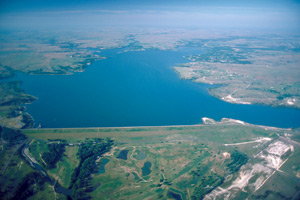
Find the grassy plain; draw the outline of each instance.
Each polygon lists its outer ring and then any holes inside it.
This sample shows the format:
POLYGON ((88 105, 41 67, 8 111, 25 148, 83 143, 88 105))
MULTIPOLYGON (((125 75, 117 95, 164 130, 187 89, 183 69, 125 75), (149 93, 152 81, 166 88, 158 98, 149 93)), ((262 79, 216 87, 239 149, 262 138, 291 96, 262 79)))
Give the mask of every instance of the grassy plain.
POLYGON ((56 168, 49 170, 49 175, 53 177, 64 187, 67 188, 71 185, 71 177, 74 170, 77 166, 78 166, 79 162, 78 158, 75 156, 78 151, 78 146, 66 146, 63 158, 58 162, 56 168))
POLYGON ((76 151, 79 145, 85 142, 87 138, 111 138, 114 142, 112 149, 97 160, 98 169, 91 176, 91 183, 92 189, 88 195, 95 199, 145 199, 149 198, 162 199, 171 198, 184 199, 223 199, 224 195, 236 198, 258 198, 263 197, 283 199, 297 195, 294 191, 300 186, 298 176, 292 171, 298 170, 294 167, 300 163, 296 160, 299 155, 298 143, 289 141, 286 135, 294 131, 286 129, 276 129, 236 123, 236 122, 223 120, 222 122, 193 126, 155 127, 102 128, 38 129, 28 129, 23 131, 29 138, 35 141, 51 141, 57 139, 65 140, 71 146, 67 146, 65 154, 57 164, 56 168, 49 171, 50 176, 57 178, 61 185, 68 186, 70 179, 69 173, 77 166, 76 151), (289 174, 284 180, 288 178, 291 188, 278 193, 279 189, 272 184, 271 180, 276 179, 279 185, 281 179, 277 180, 277 174, 279 169, 289 174), (150 173, 143 173, 145 162, 151 162, 150 173), (104 158, 109 160, 104 166, 104 173, 99 170, 104 158), (127 156, 118 157, 122 150, 127 151, 127 156), (278 147, 280 151, 274 152, 274 145, 278 147), (249 162, 242 160, 244 154, 249 162), (277 160, 274 164, 271 160, 277 160), (286 169, 287 165, 292 169, 286 169), (141 151, 144 155, 140 156, 141 151))
POLYGON ((194 135, 195 139, 200 137, 204 139, 203 140, 220 142, 220 144, 229 143, 233 143, 239 141, 247 141, 255 136, 268 135, 271 133, 267 130, 264 130, 258 127, 253 126, 253 127, 246 128, 242 125, 235 125, 234 132, 230 126, 220 124, 217 126, 214 124, 210 125, 205 125, 186 126, 146 127, 102 128, 77 128, 45 129, 27 129, 23 130, 27 137, 34 139, 62 139, 74 141, 81 141, 87 138, 102 138, 109 137, 113 139, 124 140, 127 142, 143 141, 148 143, 153 142, 160 142, 164 138, 170 135, 186 136, 186 139, 192 140, 194 135))
POLYGON ((230 103, 247 104, 262 104, 274 106, 282 106, 300 108, 300 84, 299 79, 300 73, 299 66, 300 62, 299 45, 294 41, 298 38, 288 37, 284 37, 280 39, 275 36, 261 36, 248 38, 232 36, 225 39, 211 40, 195 40, 192 45, 197 46, 203 51, 199 54, 191 55, 186 57, 192 62, 179 65, 174 68, 181 78, 188 79, 198 82, 219 85, 216 87, 210 88, 209 93, 214 96, 230 103))

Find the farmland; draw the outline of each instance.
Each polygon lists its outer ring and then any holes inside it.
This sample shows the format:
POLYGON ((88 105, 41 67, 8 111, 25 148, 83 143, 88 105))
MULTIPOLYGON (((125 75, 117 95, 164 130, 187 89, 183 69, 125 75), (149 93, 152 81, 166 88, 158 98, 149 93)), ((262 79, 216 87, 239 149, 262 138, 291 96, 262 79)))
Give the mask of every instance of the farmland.
MULTIPOLYGON (((60 186, 66 189, 71 187, 75 169, 84 163, 80 158, 80 153, 86 145, 95 148, 99 145, 105 145, 108 140, 112 141, 111 146, 108 150, 94 151, 95 165, 84 185, 73 186, 72 193, 63 193, 50 181, 45 181, 43 189, 35 189, 32 198, 42 197, 49 199, 56 195, 62 198, 67 195, 82 195, 86 197, 105 199, 125 198, 136 199, 146 198, 205 199, 243 198, 258 199, 263 197, 269 199, 276 198, 280 199, 296 197, 300 184, 298 164, 299 150, 299 144, 290 138, 300 135, 297 130, 283 129, 268 127, 256 126, 229 119, 224 119, 218 122, 208 119, 204 119, 205 124, 192 126, 146 127, 111 128, 48 129, 27 129, 22 131, 30 141, 28 146, 29 156, 38 165, 42 167, 51 179, 56 181, 60 186), (43 161, 43 152, 49 151, 49 144, 58 143, 64 144, 65 148, 62 156, 52 168, 48 168, 43 161), (283 183, 282 181, 288 182, 289 187, 280 189, 276 186, 283 183)), ((32 171, 27 162, 16 154, 15 159, 16 173, 22 173, 27 174, 32 171)), ((1 175, 7 179, 5 180, 21 181, 12 174, 1 175)), ((10 181, 7 181, 4 188, 9 189, 10 181)), ((7 162, 8 158, 2 160, 3 164, 7 162)), ((5 152, 8 157, 13 153, 5 152)))
POLYGON ((299 73, 299 45, 296 38, 288 37, 283 38, 259 36, 249 38, 237 37, 215 40, 195 40, 189 45, 201 46, 202 52, 198 54, 187 56, 190 62, 173 67, 182 79, 190 79, 196 82, 214 84, 217 86, 209 89, 209 93, 214 96, 220 99, 231 103, 244 104, 261 104, 278 107, 290 107, 299 108, 299 73))

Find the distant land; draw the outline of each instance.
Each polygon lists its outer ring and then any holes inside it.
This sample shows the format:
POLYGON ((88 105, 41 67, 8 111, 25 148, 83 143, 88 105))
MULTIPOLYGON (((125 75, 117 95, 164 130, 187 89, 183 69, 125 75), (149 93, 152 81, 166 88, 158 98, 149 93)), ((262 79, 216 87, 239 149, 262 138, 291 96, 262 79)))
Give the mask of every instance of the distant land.
POLYGON ((186 0, 83 0, 0 0, 0 200, 87 200, 91 199, 170 200, 300 200, 300 1, 296 0, 186 0))
MULTIPOLYGON (((180 48, 199 48, 202 53, 184 55, 189 61, 172 67, 182 79, 211 84, 216 86, 209 89, 211 95, 224 101, 237 104, 263 104, 269 106, 299 109, 299 38, 294 36, 277 36, 257 35, 251 38, 246 34, 211 34, 202 31, 172 30, 161 32, 159 30, 116 33, 111 30, 91 34, 85 33, 85 37, 60 32, 39 38, 37 32, 31 40, 20 40, 18 45, 7 42, 7 48, 2 48, 0 93, 1 107, 1 154, 0 170, 1 198, 6 199, 20 198, 37 199, 118 199, 122 198, 137 199, 227 199, 300 199, 300 178, 299 157, 300 135, 299 128, 287 129, 249 124, 239 120, 225 118, 220 121, 203 117, 203 124, 187 126, 127 127, 101 128, 54 128, 50 129, 34 128, 34 120, 26 110, 26 104, 39 100, 35 97, 22 91, 22 82, 13 78, 16 73, 59 75, 71 75, 77 72, 81 73, 95 61, 106 58, 100 55, 102 51, 112 49, 122 52, 151 50, 155 49, 176 51, 180 48), (18 60, 4 59, 5 55, 19 58, 18 60), (28 54, 33 56, 26 60, 28 54)), ((15 32, 1 37, 15 37, 15 32)))
POLYGON ((104 29, 91 31, 80 30, 74 31, 54 31, 50 32, 38 31, 23 31, 1 34, 0 72, 1 70, 0 95, 1 124, 8 127, 23 128, 33 126, 33 120, 26 112, 24 104, 31 103, 37 99, 31 95, 24 93, 20 82, 12 81, 6 81, 16 73, 22 72, 30 74, 69 75, 75 72, 81 72, 93 62, 97 60, 106 59, 101 54, 101 50, 118 48, 122 51, 143 51, 151 49, 168 50, 175 50, 179 48, 187 47, 200 48, 201 54, 189 54, 184 56, 191 61, 173 67, 181 78, 203 83, 214 84, 218 87, 209 88, 209 93, 213 96, 227 102, 239 104, 263 104, 269 106, 294 108, 299 110, 300 102, 300 84, 299 80, 300 74, 299 66, 300 54, 299 37, 291 35, 271 35, 259 33, 251 33, 210 32, 201 30, 179 29, 167 29, 163 31, 156 29, 139 29, 123 30, 117 32, 113 29, 104 29))

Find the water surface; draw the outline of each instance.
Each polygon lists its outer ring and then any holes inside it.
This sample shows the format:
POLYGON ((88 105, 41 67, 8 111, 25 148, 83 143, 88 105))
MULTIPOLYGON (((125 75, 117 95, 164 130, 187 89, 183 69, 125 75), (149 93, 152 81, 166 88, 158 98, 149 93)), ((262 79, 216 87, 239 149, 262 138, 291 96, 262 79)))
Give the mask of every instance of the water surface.
POLYGON ((208 85, 195 83, 189 80, 181 80, 171 67, 179 63, 189 62, 182 56, 186 55, 195 54, 195 49, 189 48, 182 48, 177 51, 169 51, 151 50, 135 52, 117 53, 119 50, 104 51, 101 55, 108 56, 108 59, 95 62, 87 68, 85 72, 68 75, 21 75, 17 76, 24 81, 23 87, 26 93, 36 96, 39 100, 27 106, 27 110, 42 127, 104 127, 137 126, 182 125, 201 124, 201 117, 208 117, 219 121, 222 117, 237 119, 250 123, 264 125, 288 128, 289 127, 300 127, 300 110, 285 108, 275 108, 258 105, 240 105, 224 102, 209 95, 207 91, 208 85))
POLYGON ((101 174, 105 173, 105 166, 110 160, 106 158, 103 158, 101 161, 101 165, 100 163, 98 174, 101 174))
POLYGON ((151 166, 152 166, 151 162, 145 162, 143 167, 141 168, 142 170, 142 176, 146 176, 150 174, 151 172, 151 166))

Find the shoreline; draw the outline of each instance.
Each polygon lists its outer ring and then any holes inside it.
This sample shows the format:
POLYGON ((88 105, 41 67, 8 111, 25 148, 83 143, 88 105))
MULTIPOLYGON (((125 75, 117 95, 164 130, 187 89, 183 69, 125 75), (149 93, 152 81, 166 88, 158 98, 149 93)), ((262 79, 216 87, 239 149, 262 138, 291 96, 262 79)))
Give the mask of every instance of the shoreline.
MULTIPOLYGON (((244 102, 240 99, 233 98, 231 95, 229 95, 225 97, 214 95, 207 89, 207 93, 211 96, 215 98, 226 102, 232 104, 242 104, 257 105, 261 105, 269 107, 280 108, 280 107, 299 110, 299 108, 294 106, 293 108, 290 104, 288 105, 265 104, 262 104, 250 102, 244 102)), ((66 74, 54 73, 41 73, 43 74, 35 73, 30 73, 22 72, 20 73, 25 73, 31 76, 32 75, 45 75, 49 76, 50 75, 52 76, 61 75, 65 76, 72 75, 75 73, 80 73, 84 72, 87 67, 91 65, 91 63, 108 58, 106 57, 101 57, 99 58, 94 60, 94 61, 87 63, 83 65, 82 70, 76 71, 69 71, 68 70, 66 74)), ((100 127, 103 128, 126 128, 147 127, 173 127, 194 126, 198 126, 194 124, 195 125, 177 125, 151 126, 139 126, 119 127, 100 127)), ((174 67, 171 67, 179 77, 181 79, 185 79, 194 82, 196 81, 187 78, 183 78, 181 77, 179 72, 175 69, 176 67, 172 66, 174 67)), ((209 84, 217 87, 221 86, 212 82, 209 83, 201 82, 199 83, 205 84, 209 84)), ((24 123, 24 127, 29 126, 33 126, 29 123, 24 123)), ((33 117, 27 112, 31 117, 31 122, 35 123, 35 121, 33 117)), ((97 127, 74 127, 77 128, 99 128, 97 127)), ((253 124, 259 126, 263 126, 265 125, 253 124)), ((296 127, 292 129, 299 128, 300 127, 296 127)), ((33 124, 34 127, 37 124, 33 124)), ((276 127, 271 127, 274 128, 278 128, 276 127)), ((32 103, 27 103, 29 104, 33 103, 31 102, 32 103)), ((25 107, 27 108, 26 104, 25 107)), ((16 77, 16 76, 17 75, 13 76, 16 77)), ((270 126, 265 126, 268 127, 270 126)))
MULTIPOLYGON (((238 91, 236 90, 231 93, 225 95, 225 96, 220 94, 217 92, 213 92, 211 91, 215 88, 221 88, 227 85, 230 85, 235 82, 231 81, 227 83, 218 83, 214 80, 210 80, 210 81, 205 79, 205 76, 196 78, 191 75, 198 75, 194 72, 189 72, 186 75, 186 71, 181 71, 177 69, 183 68, 187 68, 192 69, 193 63, 194 62, 189 62, 187 63, 182 63, 172 67, 172 68, 181 80, 187 80, 191 81, 195 83, 207 84, 212 86, 212 89, 208 89, 208 94, 213 97, 220 100, 231 104, 252 105, 259 105, 277 108, 286 108, 300 110, 300 106, 296 104, 297 100, 296 96, 292 96, 287 98, 285 98, 280 101, 265 103, 262 101, 245 100, 243 97, 237 98, 232 97, 233 92, 234 93, 238 91)), ((250 86, 248 85, 245 89, 246 89, 250 86)))
POLYGON ((204 117, 202 119, 202 123, 198 124, 188 125, 172 125, 152 126, 130 126, 110 127, 75 127, 55 128, 27 128, 23 130, 46 130, 65 129, 70 130, 89 129, 130 129, 149 128, 175 128, 194 127, 208 126, 219 125, 234 125, 249 126, 253 126, 269 130, 275 130, 279 131, 280 130, 285 131, 283 130, 289 131, 297 128, 283 128, 268 126, 252 124, 239 120, 228 118, 223 118, 219 121, 216 121, 210 118, 204 117), (205 120, 210 120, 210 122, 213 121, 213 123, 205 123, 205 120))

